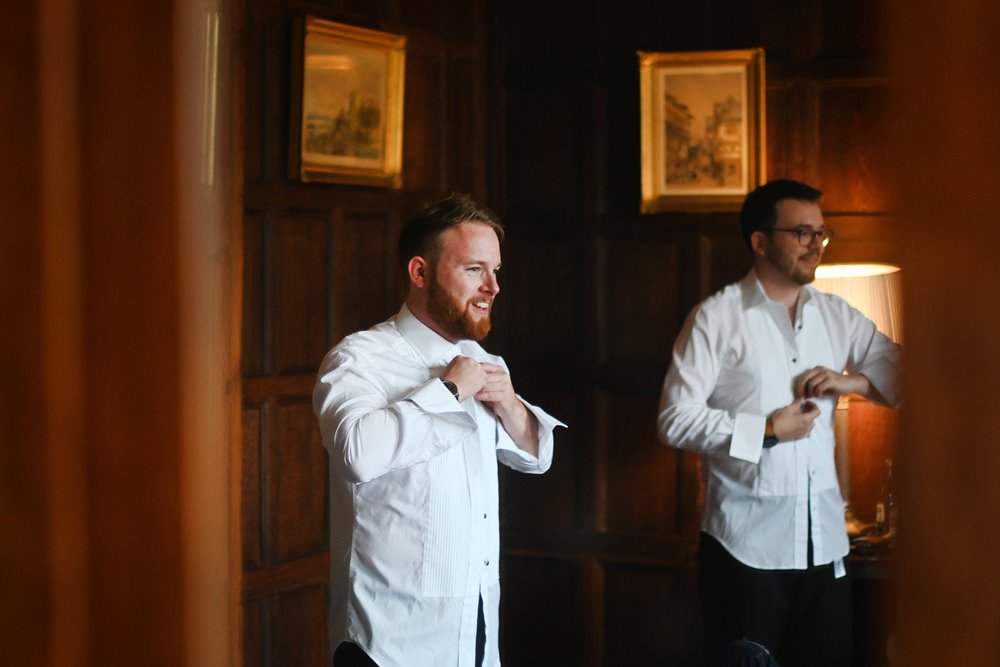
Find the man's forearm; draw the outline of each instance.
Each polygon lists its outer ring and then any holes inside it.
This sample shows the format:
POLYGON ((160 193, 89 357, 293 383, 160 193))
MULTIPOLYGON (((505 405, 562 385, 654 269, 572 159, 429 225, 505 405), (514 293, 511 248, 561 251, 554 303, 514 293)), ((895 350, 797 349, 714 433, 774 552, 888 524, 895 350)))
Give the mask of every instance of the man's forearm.
POLYGON ((497 416, 500 420, 502 425, 517 447, 537 458, 539 451, 539 426, 537 417, 518 399, 509 408, 497 412, 497 416))

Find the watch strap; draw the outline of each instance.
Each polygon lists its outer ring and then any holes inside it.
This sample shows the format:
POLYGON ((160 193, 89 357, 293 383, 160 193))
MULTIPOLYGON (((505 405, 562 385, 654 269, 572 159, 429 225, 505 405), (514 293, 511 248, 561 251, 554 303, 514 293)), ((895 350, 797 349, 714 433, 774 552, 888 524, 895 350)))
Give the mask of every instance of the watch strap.
POLYGON ((442 383, 445 387, 453 396, 457 400, 459 400, 459 391, 457 386, 453 381, 441 379, 442 383))

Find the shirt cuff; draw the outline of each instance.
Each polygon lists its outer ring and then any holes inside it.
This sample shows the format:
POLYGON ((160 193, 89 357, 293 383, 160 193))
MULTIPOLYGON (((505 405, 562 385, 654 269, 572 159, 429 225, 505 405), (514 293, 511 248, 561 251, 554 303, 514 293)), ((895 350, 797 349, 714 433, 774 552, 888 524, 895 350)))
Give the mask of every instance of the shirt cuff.
POLYGON ((755 464, 759 463, 762 449, 766 425, 766 418, 761 416, 742 413, 738 413, 735 418, 729 453, 731 457, 746 461, 755 464))
POLYGON ((554 448, 554 430, 557 426, 566 428, 565 424, 550 415, 540 408, 529 403, 518 395, 518 399, 534 415, 538 422, 538 458, 533 456, 519 447, 501 426, 497 445, 498 455, 508 465, 527 464, 537 469, 539 473, 547 472, 551 465, 554 448))
POLYGON ((410 392, 404 399, 411 401, 424 411, 432 414, 461 413, 472 421, 472 417, 468 415, 462 406, 438 378, 433 378, 410 392))

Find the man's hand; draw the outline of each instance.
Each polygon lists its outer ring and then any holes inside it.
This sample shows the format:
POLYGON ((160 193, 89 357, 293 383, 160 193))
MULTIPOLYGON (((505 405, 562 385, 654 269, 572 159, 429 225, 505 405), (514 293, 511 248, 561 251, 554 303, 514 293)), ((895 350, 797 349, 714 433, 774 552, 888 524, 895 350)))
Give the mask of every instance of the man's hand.
POLYGON ((523 406, 515 395, 509 374, 502 367, 488 363, 482 363, 481 367, 485 371, 486 381, 481 389, 476 393, 475 398, 487 405, 498 414, 505 412, 509 413, 517 408, 515 404, 523 406))
POLYGON ((818 366, 803 373, 796 382, 795 389, 795 395, 805 399, 829 395, 836 395, 856 393, 866 397, 869 393, 870 385, 867 379, 862 374, 847 375, 833 371, 824 367, 818 366))
POLYGON ((470 357, 462 356, 456 356, 447 367, 439 379, 454 382, 458 389, 460 401, 470 396, 477 395, 487 383, 487 372, 482 364, 470 357))
POLYGON ((811 401, 797 400, 791 404, 774 412, 768 419, 770 429, 766 428, 765 435, 775 435, 779 441, 792 440, 808 436, 814 426, 814 422, 820 413, 819 408, 811 401), (772 433, 766 433, 771 429, 772 433))
POLYGON ((538 456, 538 423, 536 418, 515 395, 510 377, 504 368, 494 364, 482 363, 481 366, 486 375, 486 382, 474 397, 490 408, 500 420, 504 428, 520 449, 538 456))

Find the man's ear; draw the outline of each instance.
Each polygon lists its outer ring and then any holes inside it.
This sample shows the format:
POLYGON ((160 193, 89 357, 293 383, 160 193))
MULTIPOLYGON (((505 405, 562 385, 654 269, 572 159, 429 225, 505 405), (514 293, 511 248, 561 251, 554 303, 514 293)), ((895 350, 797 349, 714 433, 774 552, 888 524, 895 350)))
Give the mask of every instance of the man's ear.
POLYGON ((408 261, 407 270, 408 276, 411 284, 419 288, 425 288, 429 275, 429 264, 423 257, 415 256, 408 261))
POLYGON ((755 255, 760 256, 766 256, 768 238, 766 233, 759 230, 752 232, 750 239, 752 249, 755 255))

